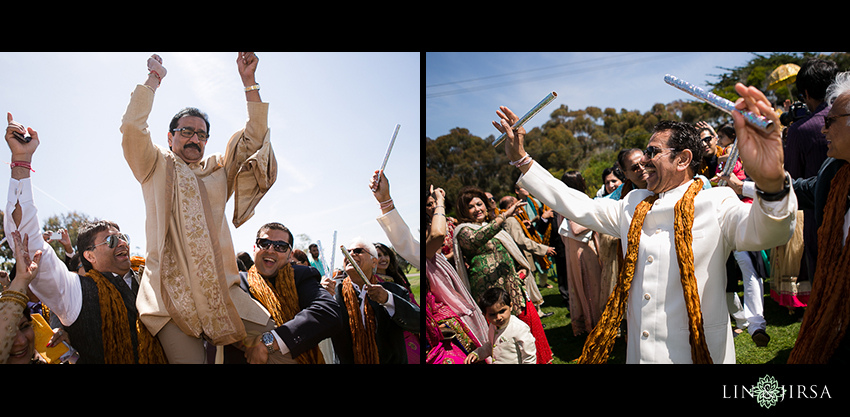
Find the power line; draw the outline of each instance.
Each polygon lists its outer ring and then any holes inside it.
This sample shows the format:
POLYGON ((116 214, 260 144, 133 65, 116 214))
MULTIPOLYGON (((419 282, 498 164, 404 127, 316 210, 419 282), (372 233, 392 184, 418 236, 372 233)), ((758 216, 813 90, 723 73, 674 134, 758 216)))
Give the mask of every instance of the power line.
MULTIPOLYGON (((611 64, 586 68, 581 70, 544 75, 503 82, 476 87, 464 88, 438 93, 427 94, 425 98, 435 98, 466 93, 479 91, 488 89, 504 87, 518 84, 572 75, 610 68, 611 64)), ((659 56, 644 58, 616 63, 617 66, 636 64, 656 60, 669 58, 680 53, 672 53, 659 56)), ((493 76, 489 77, 484 77, 477 79, 455 82, 458 83, 483 79, 494 78, 499 76, 493 76)), ((543 69, 543 68, 533 70, 527 70, 521 72, 529 72, 543 69)), ((441 85, 454 84, 454 83, 439 84, 441 85)))
POLYGON ((613 56, 609 56, 588 60, 550 66, 527 70, 519 71, 496 75, 482 77, 436 84, 426 86, 426 88, 430 88, 476 81, 509 76, 531 72, 547 70, 549 69, 567 66, 578 65, 590 62, 618 58, 620 57, 637 53, 638 52, 627 53, 613 56))

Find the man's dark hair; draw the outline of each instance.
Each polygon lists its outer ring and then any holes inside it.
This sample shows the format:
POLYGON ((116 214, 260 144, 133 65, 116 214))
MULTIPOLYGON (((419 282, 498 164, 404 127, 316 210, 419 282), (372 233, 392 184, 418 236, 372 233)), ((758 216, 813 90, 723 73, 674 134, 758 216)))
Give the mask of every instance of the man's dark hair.
POLYGON ((179 119, 185 116, 193 116, 202 118, 205 122, 206 126, 206 132, 208 136, 210 133, 210 125, 209 120, 207 114, 201 111, 197 108, 191 107, 186 107, 175 114, 170 123, 169 132, 173 132, 177 127, 179 119))
POLYGON ((80 261, 83 266, 85 271, 89 271, 92 267, 91 263, 82 255, 84 251, 92 250, 95 244, 94 240, 97 234, 112 227, 120 231, 120 229, 116 223, 106 220, 99 220, 95 221, 88 221, 84 223, 79 231, 77 238, 77 251, 80 255, 80 261))
POLYGON ((674 149, 670 156, 671 160, 680 152, 687 149, 690 150, 693 156, 689 166, 692 170, 693 175, 699 172, 699 168, 703 154, 703 147, 698 135, 696 127, 688 123, 665 120, 656 124, 652 134, 668 131, 672 132, 667 141, 666 146, 674 149))
MULTIPOLYGON (((833 61, 814 58, 810 58, 801 65, 796 77, 796 84, 797 90, 801 95, 805 90, 814 99, 823 101, 825 97, 827 89, 834 80, 839 71, 838 65, 833 61)), ((810 109, 813 113, 815 109, 810 109)))
POLYGON ((293 236, 290 230, 285 226, 280 223, 276 222, 271 222, 264 225, 258 230, 257 235, 258 239, 262 233, 268 230, 280 230, 286 232, 289 236, 288 242, 292 247, 293 243, 293 236))

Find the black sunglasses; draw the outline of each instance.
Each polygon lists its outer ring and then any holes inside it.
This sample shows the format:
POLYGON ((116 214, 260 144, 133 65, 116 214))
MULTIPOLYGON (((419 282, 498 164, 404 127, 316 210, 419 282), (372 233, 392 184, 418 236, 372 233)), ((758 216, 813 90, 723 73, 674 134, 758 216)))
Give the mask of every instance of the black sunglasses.
POLYGON ((647 146, 647 148, 643 151, 644 155, 645 156, 649 159, 652 159, 657 155, 661 153, 665 150, 675 150, 675 148, 662 148, 654 146, 647 146))
POLYGON ((839 118, 841 117, 850 116, 850 114, 840 114, 842 115, 838 115, 830 117, 825 117, 824 120, 824 128, 827 129, 839 118))
POLYGON ((98 246, 106 244, 109 249, 114 249, 118 245, 119 241, 123 241, 129 245, 130 239, 128 235, 123 233, 112 235, 107 236, 104 242, 99 243, 92 246, 89 250, 96 248, 98 246))
POLYGON ((256 241, 256 245, 263 250, 267 250, 273 245, 275 251, 278 252, 283 253, 289 250, 291 246, 288 242, 284 241, 278 241, 262 238, 258 238, 256 241))
POLYGON ((353 248, 348 250, 349 253, 360 254, 365 254, 363 253, 369 254, 368 250, 367 250, 363 248, 353 248))

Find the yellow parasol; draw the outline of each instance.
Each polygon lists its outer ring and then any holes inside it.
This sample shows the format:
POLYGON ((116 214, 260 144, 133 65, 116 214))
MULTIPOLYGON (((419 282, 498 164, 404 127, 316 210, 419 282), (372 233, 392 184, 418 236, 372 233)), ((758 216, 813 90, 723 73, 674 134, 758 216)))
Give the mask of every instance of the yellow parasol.
POLYGON ((791 63, 785 64, 778 67, 769 75, 766 81, 768 85, 767 90, 774 90, 792 83, 796 81, 796 76, 800 69, 798 65, 791 63))

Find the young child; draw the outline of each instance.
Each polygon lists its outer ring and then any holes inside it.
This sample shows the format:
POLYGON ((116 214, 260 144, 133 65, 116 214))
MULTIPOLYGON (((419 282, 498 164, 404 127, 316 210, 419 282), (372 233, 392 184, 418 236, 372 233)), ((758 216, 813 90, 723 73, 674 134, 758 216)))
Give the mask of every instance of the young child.
POLYGON ((511 302, 510 297, 506 291, 494 286, 483 293, 478 303, 489 325, 489 338, 492 343, 485 343, 467 356, 465 363, 468 364, 478 362, 492 356, 492 363, 499 364, 536 364, 536 353, 535 340, 528 325, 511 315, 511 302))

